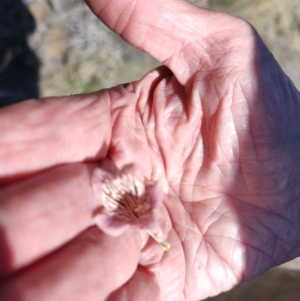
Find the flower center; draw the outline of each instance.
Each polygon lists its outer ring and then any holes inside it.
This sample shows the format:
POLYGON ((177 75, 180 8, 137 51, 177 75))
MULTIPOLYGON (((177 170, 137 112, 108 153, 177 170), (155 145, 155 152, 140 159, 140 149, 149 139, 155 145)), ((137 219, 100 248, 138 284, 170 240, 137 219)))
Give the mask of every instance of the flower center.
POLYGON ((107 178, 104 180, 102 185, 103 189, 103 204, 105 208, 107 213, 111 216, 115 216, 122 217, 125 219, 143 219, 149 217, 151 210, 151 205, 147 189, 144 184, 135 178, 130 173, 126 173, 115 179, 111 180, 107 178))

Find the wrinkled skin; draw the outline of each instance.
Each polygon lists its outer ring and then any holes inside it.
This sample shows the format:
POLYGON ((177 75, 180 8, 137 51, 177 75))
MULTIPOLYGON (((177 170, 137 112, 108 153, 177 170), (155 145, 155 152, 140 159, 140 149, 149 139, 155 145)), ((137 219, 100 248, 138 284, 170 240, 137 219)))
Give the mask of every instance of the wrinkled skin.
POLYGON ((299 255, 300 213, 299 197, 300 161, 300 95, 251 26, 244 21, 230 16, 194 7, 179 0, 86 0, 88 4, 99 18, 132 45, 149 53, 166 66, 153 71, 137 82, 88 95, 75 96, 38 101, 32 100, 0 110, 1 147, 0 152, 0 169, 2 185, 0 195, 1 255, 6 257, 6 261, 1 263, 2 278, 1 295, 15 300, 20 296, 25 300, 169 300, 198 300, 224 291, 243 281, 260 275, 270 268, 299 255), (161 180, 164 184, 164 205, 160 212, 160 222, 171 244, 171 250, 164 253, 157 244, 143 234, 129 231, 119 237, 109 237, 92 226, 92 216, 98 205, 91 184, 94 162, 108 158, 119 167, 134 162, 148 180, 161 180), (22 267, 22 272, 14 275, 22 267))

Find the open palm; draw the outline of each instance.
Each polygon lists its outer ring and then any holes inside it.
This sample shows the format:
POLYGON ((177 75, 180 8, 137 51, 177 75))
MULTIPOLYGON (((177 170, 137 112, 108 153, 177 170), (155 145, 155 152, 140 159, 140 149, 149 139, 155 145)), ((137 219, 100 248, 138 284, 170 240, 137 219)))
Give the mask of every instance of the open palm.
POLYGON ((299 161, 295 141, 299 134, 300 100, 298 92, 282 71, 253 28, 243 20, 191 7, 184 3, 169 1, 154 1, 146 10, 144 1, 122 1, 88 1, 104 22, 132 44, 148 52, 164 63, 172 72, 163 67, 151 72, 139 81, 118 89, 111 92, 113 121, 112 140, 109 156, 119 166, 129 162, 136 162, 147 177, 153 179, 162 178, 165 183, 165 210, 162 214, 172 247, 171 251, 156 262, 143 263, 143 268, 137 270, 130 282, 112 296, 112 301, 129 289, 130 300, 141 300, 145 294, 154 294, 150 300, 195 300, 230 288, 242 280, 251 278, 288 259, 290 253, 299 243, 296 238, 299 228, 291 230, 290 225, 295 207, 292 202, 296 200, 293 189, 296 185, 293 163, 299 161), (147 289, 138 294, 141 281, 147 289), (123 13, 112 18, 112 12, 117 10, 123 13), (155 12, 156 22, 152 23, 151 13, 155 12))
POLYGON ((132 45, 152 55, 164 65, 146 75, 139 81, 88 95, 31 101, 1 110, 0 117, 2 142, 5 147, 0 148, 1 192, 0 238, 5 242, 1 244, 0 253, 8 260, 1 264, 0 275, 5 281, 0 284, 0 293, 15 300, 19 292, 24 300, 64 300, 68 299, 85 300, 198 300, 227 290, 243 280, 249 279, 264 273, 267 269, 300 255, 299 236, 299 177, 300 95, 251 26, 244 21, 227 15, 194 7, 180 0, 86 0, 91 9, 110 27, 132 45), (92 227, 92 215, 99 204, 92 189, 91 178, 96 165, 91 163, 107 157, 119 167, 129 163, 135 163, 146 178, 163 182, 165 197, 159 215, 159 221, 171 244, 171 250, 165 253, 151 240, 141 242, 136 232, 113 238, 92 227))

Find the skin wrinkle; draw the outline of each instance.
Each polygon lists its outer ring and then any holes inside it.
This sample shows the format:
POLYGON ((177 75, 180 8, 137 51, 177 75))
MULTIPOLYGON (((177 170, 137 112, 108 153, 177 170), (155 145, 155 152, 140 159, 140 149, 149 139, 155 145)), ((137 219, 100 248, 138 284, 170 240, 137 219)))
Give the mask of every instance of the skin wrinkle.
MULTIPOLYGON (((241 270, 238 266, 238 268, 235 268, 231 269, 231 273, 232 272, 229 276, 228 271, 227 274, 229 277, 230 275, 232 279, 233 276, 234 278, 235 283, 239 283, 242 277, 240 276, 241 272, 241 270)), ((234 258, 232 256, 231 261, 234 262, 234 258)), ((227 264, 229 264, 228 261, 227 264)))
MULTIPOLYGON (((141 116, 142 123, 146 130, 153 121, 150 119, 154 117, 153 116, 152 109, 153 111, 153 94, 156 88, 157 87, 151 87, 151 85, 150 84, 148 88, 148 82, 145 86, 145 89, 143 85, 139 85, 139 84, 134 87, 134 93, 137 100, 137 104, 136 106, 137 110, 141 116), (147 102, 146 99, 146 95, 151 92, 151 101, 147 102)), ((153 75, 153 80, 154 82, 155 78, 153 75)))
POLYGON ((182 117, 181 113, 183 112, 178 112, 179 111, 183 111, 180 109, 184 107, 183 106, 181 103, 174 104, 176 105, 169 110, 171 111, 175 111, 177 113, 176 116, 174 116, 175 114, 173 113, 169 114, 171 113, 167 111, 165 114, 167 122, 171 122, 169 123, 174 124, 174 127, 176 127, 182 123, 182 117), (177 107, 179 109, 177 112, 177 107))
MULTIPOLYGON (((283 242, 283 247, 284 245, 288 246, 291 245, 291 242, 288 242, 284 241, 282 237, 280 237, 278 232, 275 233, 271 227, 269 226, 267 226, 267 224, 263 222, 263 220, 257 218, 256 221, 256 222, 261 223, 259 224, 270 231, 268 232, 272 232, 274 233, 274 237, 276 237, 278 242, 279 239, 282 244, 283 242)), ((261 227, 260 230, 259 230, 261 234, 265 234, 261 231, 261 227)), ((287 221, 285 218, 284 221, 287 221)), ((277 248, 272 248, 275 249, 277 248)))
MULTIPOLYGON (((192 124, 196 124, 198 129, 198 133, 200 132, 201 128, 203 113, 201 105, 201 97, 199 91, 199 89, 193 84, 191 88, 191 92, 189 94, 186 90, 185 92, 188 96, 188 105, 189 103, 187 114, 187 120, 192 124)), ((199 140, 200 135, 196 136, 199 140)), ((196 77, 195 82, 197 82, 197 78, 196 77)))
MULTIPOLYGON (((182 254, 181 250, 178 250, 175 254, 173 251, 172 256, 170 255, 168 255, 168 262, 171 262, 178 257, 182 256, 182 254)), ((173 271, 169 274, 171 274, 175 271, 176 271, 177 268, 176 265, 171 264, 170 266, 174 267, 170 270, 173 271)))
MULTIPOLYGON (((144 128, 144 132, 147 140, 147 144, 151 150, 155 150, 156 155, 157 154, 156 150, 160 147, 158 147, 159 144, 156 139, 156 137, 155 135, 151 135, 151 139, 152 137, 153 139, 151 142, 149 135, 147 135, 147 128, 146 128, 143 120, 143 116, 142 112, 139 111, 140 117, 140 119, 144 128), (155 144, 153 142, 154 140, 155 144)), ((159 151, 160 159, 162 159, 161 153, 159 151)), ((152 171, 152 175, 151 173, 152 178, 154 176, 153 172, 153 168, 152 171)))
MULTIPOLYGON (((175 217, 172 217, 171 213, 168 207, 169 207, 169 204, 168 203, 164 203, 165 205, 166 210, 169 218, 171 222, 172 228, 173 228, 174 223, 175 225, 174 218, 175 217)), ((181 246, 182 248, 182 245, 180 241, 181 241, 178 234, 176 230, 174 228, 174 231, 177 237, 179 242, 178 242, 181 246)), ((173 244, 173 248, 174 247, 174 243, 172 242, 175 240, 171 241, 171 245, 172 243, 171 248, 173 244)))
MULTIPOLYGON (((196 259, 200 259, 200 263, 198 260, 198 269, 196 270, 205 270, 206 267, 204 263, 203 262, 203 256, 199 256, 195 255, 193 259, 193 264, 192 262, 191 266, 194 266, 196 262, 196 259)), ((197 254, 200 254, 202 251, 201 250, 205 245, 201 239, 197 245, 197 254)), ((185 282, 188 283, 188 281, 185 282)))
MULTIPOLYGON (((221 217, 225 217, 229 219, 234 222, 236 222, 236 218, 235 220, 233 217, 225 215, 225 213, 223 212, 218 212, 218 207, 216 208, 213 209, 215 210, 211 210, 211 214, 205 217, 205 219, 201 221, 201 224, 203 228, 205 227, 203 226, 207 224, 208 219, 212 218, 212 215, 215 215, 217 213, 220 215, 216 216, 214 221, 209 223, 208 224, 205 228, 205 230, 204 228, 202 234, 204 237, 204 234, 208 232, 209 228, 213 226, 213 225, 216 221, 220 220, 221 217)), ((202 204, 208 208, 210 207, 205 203, 202 204)))
MULTIPOLYGON (((211 237, 215 238, 218 237, 225 238, 229 238, 235 241, 236 242, 240 243, 240 244, 248 246, 252 248, 257 248, 256 246, 252 245, 249 244, 244 241, 239 239, 235 237, 230 236, 222 234, 223 235, 219 234, 205 234, 205 237, 211 237)), ((269 255, 267 255, 271 257, 269 258, 273 258, 269 255)))
MULTIPOLYGON (((195 156, 200 153, 203 157, 203 140, 199 137, 201 132, 201 125, 197 125, 195 130, 192 131, 191 137, 192 138, 187 141, 188 142, 185 146, 191 153, 190 157, 194 162, 195 160, 199 161, 197 167, 198 165, 198 170, 200 170, 203 162, 203 158, 198 159, 198 158, 192 158, 195 156)), ((192 123, 194 122, 190 120, 191 124, 192 123)))
MULTIPOLYGON (((100 101, 99 97, 95 97, 94 101, 92 101, 84 106, 77 108, 71 112, 68 112, 69 117, 70 116, 74 115, 72 116, 80 115, 90 119, 93 118, 97 118, 96 122, 99 122, 99 118, 101 120, 104 114, 104 116, 108 113, 106 112, 100 112, 97 110, 91 108, 96 106, 94 105, 96 104, 100 101)), ((109 103, 105 102, 107 103, 107 107, 109 108, 109 103)), ((81 102, 80 100, 79 98, 79 102, 81 102)))
MULTIPOLYGON (((186 280, 188 280, 187 277, 187 270, 186 268, 185 279, 185 284, 184 288, 183 293, 185 297, 184 301, 185 300, 187 300, 187 295, 192 295, 196 296, 197 294, 196 288, 195 287, 194 289, 195 285, 193 285, 189 282, 186 280)), ((195 257, 194 259, 196 259, 195 257)))
MULTIPOLYGON (((195 74, 199 73, 199 70, 203 71, 208 62, 211 62, 211 56, 207 53, 206 48, 206 44, 203 42, 204 46, 201 46, 201 53, 199 53, 199 43, 191 40, 187 43, 180 42, 180 45, 178 46, 178 50, 174 51, 173 57, 171 57, 169 61, 165 62, 167 64, 171 66, 175 60, 174 66, 177 62, 177 61, 181 62, 181 61, 185 62, 182 65, 185 65, 189 67, 180 69, 184 71, 184 75, 182 71, 181 78, 186 78, 189 83, 194 80, 195 74), (189 55, 183 55, 184 52, 189 53, 189 55), (194 45, 198 46, 196 47, 189 47, 194 45), (182 58, 178 58, 180 55, 182 58), (185 59, 186 56, 189 59, 185 59), (177 53, 177 56, 174 54, 177 53)), ((184 82, 179 82, 182 84, 184 82)))
MULTIPOLYGON (((85 97, 81 95, 77 95, 78 101, 76 102, 76 106, 68 108, 68 109, 66 112, 67 115, 71 115, 83 112, 88 108, 98 103, 100 99, 99 95, 96 95, 90 94, 90 100, 89 102, 85 102, 85 97)), ((98 116, 99 111, 98 113, 96 110, 94 111, 89 112, 92 113, 92 116, 98 116)), ((58 106, 55 111, 56 112, 52 112, 55 113, 59 112, 60 108, 60 107, 59 103, 58 106)), ((75 95, 74 95, 75 97, 77 96, 75 95)), ((45 105, 47 104, 45 103, 44 103, 45 105)))
MULTIPOLYGON (((175 177, 175 173, 172 178, 172 176, 168 176, 167 179, 169 183, 169 192, 168 192, 170 195, 170 189, 173 194, 172 196, 174 196, 178 199, 180 199, 181 195, 181 191, 180 190, 178 194, 173 187, 172 182, 174 178, 174 180, 175 182, 177 178, 175 177)), ((177 180, 181 183, 180 184, 182 183, 182 179, 183 178, 177 180)), ((181 188, 182 185, 180 185, 181 188)), ((176 175, 178 174, 177 172, 176 175)))
MULTIPOLYGON (((143 51, 144 51, 145 47, 144 46, 146 43, 148 39, 149 33, 151 29, 148 27, 146 28, 146 32, 143 33, 143 37, 142 38, 139 42, 139 44, 136 44, 135 47, 140 50, 143 51)), ((122 31, 125 32, 125 31, 126 30, 122 31)), ((155 22, 154 24, 156 24, 155 22)))
MULTIPOLYGON (((195 185, 191 184, 196 182, 196 173, 193 179, 189 180, 190 182, 189 184, 185 183, 182 182, 185 182, 184 177, 184 172, 183 175, 181 179, 181 181, 182 187, 186 187, 187 185, 190 186, 191 190, 191 199, 190 197, 191 201, 193 199, 194 191, 196 187, 193 187, 197 185, 195 185)), ((193 154, 192 154, 185 160, 187 161, 191 158, 193 154)), ((187 201, 183 201, 183 204, 185 202, 187 201)), ((183 198, 181 199, 183 200, 183 198)), ((188 173, 188 170, 187 171, 188 173)))
POLYGON ((262 268, 260 266, 260 265, 265 266, 275 266, 276 264, 276 262, 273 257, 261 248, 256 247, 244 242, 245 246, 246 244, 249 249, 251 249, 252 248, 256 250, 259 250, 260 253, 259 254, 260 256, 258 257, 262 260, 256 260, 256 270, 255 268, 254 273, 257 273, 258 269, 262 268), (267 262, 267 260, 263 258, 261 258, 262 256, 260 255, 265 255, 270 262, 271 260, 271 263, 267 262))
MULTIPOLYGON (((279 247, 280 248, 280 252, 278 253, 285 254, 288 249, 286 243, 284 242, 278 237, 277 236, 277 240, 275 242, 274 249, 273 247, 272 257, 275 258, 276 258, 276 251, 279 247), (281 243, 283 242, 283 244, 281 243)), ((278 256, 281 257, 283 256, 278 256)))
POLYGON ((102 7, 101 6, 101 1, 100 1, 97 6, 92 6, 94 7, 89 6, 90 8, 96 16, 101 16, 99 15, 104 14, 104 12, 107 6, 108 6, 108 2, 106 3, 105 1, 102 7))
MULTIPOLYGON (((211 254, 213 250, 213 256, 207 256, 208 262, 208 266, 210 265, 211 257, 216 257, 218 253, 216 249, 213 244, 211 244, 207 243, 207 249, 210 249, 210 253, 208 250, 207 253, 207 254, 211 254)), ((213 283, 217 280, 216 279, 215 275, 212 275, 212 273, 208 273, 211 280, 211 283, 213 283)), ((219 258, 218 259, 219 264, 222 264, 223 268, 224 266, 223 258, 221 257, 219 258)), ((224 269, 224 270, 226 274, 226 269, 224 269)))
MULTIPOLYGON (((250 243, 244 240, 245 241, 241 241, 241 243, 245 249, 248 251, 246 252, 250 252, 251 249, 258 250, 260 255, 262 254, 266 256, 269 260, 272 263, 268 263, 269 265, 274 266, 275 266, 276 262, 272 255, 262 249, 264 248, 261 247, 261 243, 255 244, 254 243, 250 244, 250 243)), ((257 260, 257 264, 259 265, 260 264, 257 260)), ((265 262, 265 260, 262 261, 265 262)))
MULTIPOLYGON (((166 169, 167 171, 167 161, 164 155, 164 151, 163 149, 165 146, 163 144, 157 143, 157 148, 160 154, 160 158, 162 159, 162 163, 165 171, 166 169)), ((160 123, 158 122, 156 122, 154 126, 154 133, 155 133, 154 137, 159 137, 160 135, 160 123)), ((168 176, 169 175, 165 174, 165 177, 168 178, 168 176)))
POLYGON ((220 214, 219 218, 222 217, 227 217, 225 218, 229 219, 234 222, 236 221, 236 215, 235 218, 230 215, 232 215, 229 209, 225 209, 225 212, 224 209, 222 213, 217 211, 219 210, 217 208, 215 212, 219 213, 220 214))
MULTIPOLYGON (((100 0, 106 3, 105 9, 99 12, 109 26, 116 28, 124 24, 123 34, 131 44, 139 44, 142 39, 135 38, 148 36, 149 42, 145 39, 142 47, 156 57, 163 58, 175 50, 169 63, 179 80, 168 78, 168 85, 165 79, 159 80, 148 100, 147 95, 152 88, 150 76, 131 85, 131 94, 125 89, 115 88, 116 92, 109 93, 113 108, 111 112, 116 115, 112 136, 113 141, 108 148, 109 157, 117 165, 122 166, 125 160, 142 161, 140 165, 147 164, 143 171, 144 175, 153 175, 154 168, 161 169, 166 193, 164 202, 167 214, 161 211, 161 218, 170 218, 170 235, 173 249, 152 267, 158 276, 142 283, 145 289, 155 282, 157 286, 152 292, 156 296, 160 293, 168 300, 167 293, 171 293, 174 300, 183 293, 184 279, 191 288, 195 278, 201 286, 197 296, 185 296, 199 300, 233 286, 242 275, 250 278, 264 272, 271 264, 263 253, 246 246, 244 242, 261 248, 269 254, 268 248, 280 243, 276 234, 289 235, 289 228, 282 230, 283 221, 276 217, 273 225, 269 211, 283 215, 282 209, 291 193, 281 200, 277 190, 269 190, 271 180, 276 184, 277 174, 271 179, 267 179, 252 194, 251 189, 258 180, 273 173, 262 160, 252 164, 246 163, 238 156, 247 154, 241 139, 253 139, 250 149, 253 153, 254 142, 260 146, 253 133, 250 138, 245 134, 251 122, 256 124, 252 131, 266 130, 256 138, 265 139, 270 132, 263 127, 272 126, 272 118, 265 120, 261 117, 268 112, 261 109, 259 105, 268 100, 264 97, 272 97, 271 91, 262 94, 254 100, 248 97, 257 96, 258 89, 264 89, 263 84, 255 86, 256 80, 262 80, 254 74, 255 64, 252 57, 244 63, 246 74, 238 74, 239 67, 234 68, 229 62, 236 57, 239 66, 244 51, 248 50, 246 54, 253 55, 254 38, 246 39, 250 31, 242 21, 220 14, 215 18, 215 24, 205 24, 215 13, 197 9, 198 20, 193 19, 196 15, 181 17, 187 9, 183 10, 183 2, 167 10, 167 5, 171 5, 171 0, 165 0, 166 7, 158 0, 148 1, 147 5, 157 11, 155 18, 162 20, 165 14, 168 19, 151 27, 150 12, 142 10, 142 0, 135 2, 131 9, 132 1, 100 0), (188 49, 182 40, 174 44, 175 27, 180 31, 180 22, 171 23, 174 16, 186 21, 191 18, 188 28, 184 28, 179 35, 191 35, 190 30, 194 27, 206 31, 208 35, 200 40, 198 50, 196 43, 188 49), (242 128, 231 144, 221 137, 231 129, 222 126, 235 122, 234 127, 242 128), (183 111, 182 119, 168 118, 166 110, 170 108, 183 111), (193 99, 187 91, 198 78, 198 95, 193 99), (251 100, 258 119, 252 118, 247 125, 244 119, 253 111, 246 112, 247 105, 252 111, 251 100), (198 270, 189 264, 198 262, 206 264, 207 270, 198 270), (230 111, 227 105, 239 103, 238 96, 245 104, 245 109, 239 105, 230 111), (261 227, 257 220, 261 220, 274 231, 269 232, 269 241, 266 238, 268 227, 261 227), (187 84, 182 94, 171 85, 187 84), (143 114, 143 109, 139 107, 140 101, 149 108, 148 117, 143 114), (209 55, 201 62, 194 59, 197 54, 201 57, 201 51, 209 55), (182 201, 182 197, 188 200, 193 212, 190 217, 186 204, 182 201), (233 251, 238 253, 230 271, 227 266, 233 259, 233 251), (190 244, 194 236, 200 237, 195 247, 190 244), (228 89, 231 82, 242 91, 228 89), (189 56, 189 52, 194 53, 193 60, 189 61, 183 59, 189 56), (197 112, 193 112, 193 103, 199 101, 197 112), (125 135, 122 131, 125 125, 130 130, 125 135), (165 31, 159 31, 163 24, 167 27, 165 31), (159 41, 165 37, 165 42, 162 47, 159 41), (199 138, 195 141, 194 133, 199 134, 199 138), (181 266, 185 272, 177 273, 181 266), (235 152, 231 157, 227 155, 230 151, 235 152), (207 36, 213 36, 210 44, 207 36), (138 148, 132 152, 131 145, 138 148), (253 172, 253 168, 258 168, 258 173, 253 172), (142 97, 139 89, 144 89, 142 97), (220 239, 222 231, 226 234, 220 239), (203 63, 202 70, 197 69, 203 63), (150 151, 156 147, 156 153, 150 151), (228 236, 237 236, 235 240, 228 236), (127 8, 121 7, 126 2, 127 8), (213 31, 218 32, 218 36, 214 35, 213 31), (146 87, 141 87, 146 80, 146 87), (231 32, 233 37, 227 39, 231 32), (159 33, 157 41, 154 37, 159 33), (231 57, 229 49, 234 53, 231 57), (220 44, 212 47, 215 42, 220 44), (136 17, 131 14, 134 10, 136 17), (169 29, 171 37, 167 35, 169 29), (196 120, 192 120, 193 113, 196 120), (195 174, 198 165, 199 171, 195 174), (225 97, 226 90, 229 95, 225 97), (243 267, 237 272, 239 266, 243 267)), ((124 287, 131 289, 140 283, 136 273, 124 287)), ((257 158, 268 154, 285 161, 285 157, 278 157, 278 151, 258 153, 257 158)), ((73 131, 75 135, 83 129, 90 128, 90 123, 85 127, 81 126, 73 131)), ((287 217, 292 216, 296 208, 291 204, 287 217)), ((289 168, 287 164, 278 164, 279 169, 289 168)), ((281 253, 279 258, 273 258, 277 263, 283 258, 281 253)), ((83 136, 93 138, 87 130, 83 136)), ((201 34, 195 31, 194 36, 200 38, 201 34)))
MULTIPOLYGON (((210 222, 208 226, 207 227, 206 232, 205 230, 203 236, 206 237, 207 237, 207 233, 211 232, 211 231, 213 232, 212 236, 216 235, 215 234, 215 230, 214 232, 213 230, 222 218, 225 217, 233 221, 235 221, 234 219, 223 215, 219 215, 221 216, 216 216, 214 221, 210 222)), ((222 232, 225 236, 224 231, 222 231, 222 232)), ((211 219, 214 216, 210 216, 211 219)))
MULTIPOLYGON (((163 160, 163 166, 164 166, 166 171, 171 169, 169 168, 168 167, 168 163, 167 163, 168 161, 164 155, 166 146, 164 145, 160 146, 159 145, 159 149, 161 156, 161 157, 163 160)), ((167 175, 166 173, 166 178, 170 181, 169 179, 171 178, 172 179, 172 177, 170 177, 169 172, 167 175)), ((171 148, 167 148, 167 150, 172 151, 172 149, 171 148)))
MULTIPOLYGON (((119 34, 122 38, 126 40, 126 30, 130 28, 130 24, 132 21, 132 19, 135 14, 136 7, 138 0, 134 0, 130 11, 128 15, 128 8, 126 7, 119 13, 119 17, 118 17, 114 26, 112 29, 119 34), (127 21, 124 23, 125 18, 124 20, 122 17, 123 14, 127 16, 126 17, 127 21), (120 23, 120 26, 119 25, 118 23, 120 23), (120 28, 118 31, 119 26, 120 28)), ((139 45, 135 45, 136 48, 140 50, 139 45)))
MULTIPOLYGON (((205 217, 205 219, 201 221, 202 231, 198 233, 202 235, 202 237, 204 237, 212 223, 208 223, 210 224, 207 226, 205 226, 208 219, 211 218, 212 214, 214 214, 213 210, 212 212, 211 210, 211 214, 205 217)), ((198 226, 198 223, 195 224, 198 226)), ((203 205, 206 206, 206 204, 203 205)))
MULTIPOLYGON (((273 263, 274 265, 274 259, 267 253, 263 251, 263 250, 244 241, 241 241, 237 239, 234 239, 234 241, 241 243, 243 246, 244 247, 248 249, 253 249, 258 250, 265 255, 266 255, 266 257, 270 259, 273 263)), ((218 254, 217 250, 215 249, 214 248, 212 244, 206 244, 208 245, 215 251, 214 255, 218 254)), ((257 263, 256 268, 260 267, 259 266, 259 264, 257 260, 255 262, 257 263)), ((222 259, 222 263, 224 263, 224 259, 225 258, 221 257, 222 259)), ((235 275, 237 280, 239 280, 239 277, 238 279, 236 273, 235 275)), ((213 236, 214 238, 219 235, 215 235, 213 236)), ((226 263, 228 264, 227 260, 226 263)), ((207 236, 208 235, 204 236, 207 237, 207 236)), ((222 237, 224 237, 223 234, 222 237)), ((265 262, 265 261, 266 260, 262 261, 265 262)), ((227 271, 226 268, 225 270, 227 271)))
MULTIPOLYGON (((233 253, 231 257, 230 255, 230 259, 226 259, 226 257, 222 256, 220 257, 222 262, 223 266, 227 268, 224 269, 228 277, 229 275, 229 271, 231 272, 230 275, 231 276, 235 275, 235 281, 238 282, 238 278, 236 274, 234 273, 234 269, 231 269, 233 260, 232 261, 233 255, 233 253)), ((236 242, 237 241, 236 238, 231 237, 226 235, 223 235, 224 238, 230 238, 236 242)), ((217 234, 214 238, 218 236, 217 234)), ((218 253, 217 251, 216 254, 218 253)), ((230 278, 229 276, 228 278, 230 278)))
MULTIPOLYGON (((173 225, 177 225, 181 227, 179 228, 183 228, 187 230, 181 240, 181 241, 183 244, 185 240, 188 232, 190 231, 193 232, 198 235, 203 236, 203 235, 200 231, 199 229, 199 232, 194 229, 188 228, 189 227, 184 225, 173 221, 172 224, 173 225)), ((197 223, 194 223, 195 226, 198 227, 197 223)), ((181 229, 177 229, 176 232, 177 232, 181 229)))
MULTIPOLYGON (((186 268, 185 269, 186 273, 185 274, 185 282, 186 284, 189 283, 188 278, 187 279, 188 273, 187 264, 189 261, 187 256, 189 253, 189 246, 186 246, 185 248, 184 242, 184 240, 182 246, 183 250, 186 250, 186 252, 184 252, 185 262, 184 260, 186 268)), ((197 256, 193 256, 192 259, 193 261, 190 263, 188 268, 195 265, 195 262, 197 258, 197 256)), ((197 250, 199 250, 200 249, 201 241, 200 239, 197 243, 197 250)), ((195 247, 195 243, 193 246, 193 250, 195 247)), ((201 258, 202 260, 202 257, 201 258)), ((186 288, 186 285, 185 286, 186 288)), ((185 289, 184 290, 185 292, 185 289)))

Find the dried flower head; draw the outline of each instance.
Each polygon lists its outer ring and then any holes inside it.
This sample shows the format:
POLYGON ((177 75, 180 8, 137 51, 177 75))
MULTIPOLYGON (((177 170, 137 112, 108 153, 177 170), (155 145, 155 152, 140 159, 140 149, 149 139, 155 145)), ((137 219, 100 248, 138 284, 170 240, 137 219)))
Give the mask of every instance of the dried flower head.
POLYGON ((155 213, 162 199, 162 190, 158 182, 150 183, 143 182, 136 169, 132 164, 124 167, 121 171, 117 171, 115 175, 101 169, 96 169, 93 179, 94 190, 101 201, 103 207, 101 212, 96 216, 95 220, 99 228, 108 234, 115 236, 121 234, 124 230, 130 226, 146 231, 161 245, 164 250, 169 250, 170 245, 157 224, 155 213))

